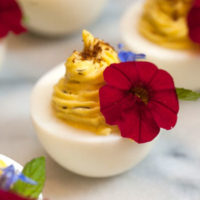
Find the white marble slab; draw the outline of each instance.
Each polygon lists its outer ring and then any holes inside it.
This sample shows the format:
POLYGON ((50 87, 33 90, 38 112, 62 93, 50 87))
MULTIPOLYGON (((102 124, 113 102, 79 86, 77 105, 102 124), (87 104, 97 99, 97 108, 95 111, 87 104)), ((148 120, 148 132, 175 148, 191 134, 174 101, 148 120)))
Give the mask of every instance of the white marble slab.
MULTIPOLYGON (((45 155, 47 159, 47 179, 44 192, 44 196, 51 200, 156 200, 200 200, 200 101, 194 102, 182 102, 177 127, 171 132, 163 133, 159 138, 149 156, 135 168, 124 174, 112 178, 100 179, 95 179, 80 177, 65 170, 56 164, 44 151, 37 139, 31 121, 29 113, 29 101, 31 91, 36 79, 43 73, 66 58, 70 54, 73 49, 81 47, 80 40, 80 33, 58 40, 51 40, 32 36, 28 34, 18 37, 9 37, 7 43, 7 58, 4 64, 4 68, 0 73, 0 153, 4 154, 16 160, 22 164, 37 156, 45 155)), ((95 34, 116 45, 120 41, 119 24, 120 15, 131 0, 110 0, 109 4, 102 16, 97 23, 87 28, 95 34)))

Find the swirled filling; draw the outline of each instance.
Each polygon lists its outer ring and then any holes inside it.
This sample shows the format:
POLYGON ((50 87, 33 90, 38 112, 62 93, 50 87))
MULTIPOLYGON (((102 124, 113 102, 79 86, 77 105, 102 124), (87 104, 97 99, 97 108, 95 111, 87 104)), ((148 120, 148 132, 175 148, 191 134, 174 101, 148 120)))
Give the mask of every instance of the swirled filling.
POLYGON ((90 130, 99 134, 107 135, 113 131, 113 128, 106 124, 103 116, 100 111, 99 98, 99 89, 104 83, 103 73, 106 67, 113 63, 118 63, 119 61, 118 56, 116 52, 110 45, 99 39, 94 37, 88 32, 84 30, 82 35, 83 37, 84 47, 82 52, 74 51, 72 55, 68 58, 65 64, 66 68, 66 73, 64 77, 60 79, 58 83, 54 86, 54 90, 53 94, 52 101, 53 108, 57 117, 62 119, 71 125, 76 127, 85 129, 90 130))
POLYGON ((188 29, 186 21, 187 15, 190 8, 192 4, 192 0, 147 0, 147 1, 144 7, 144 11, 139 23, 139 30, 141 34, 149 40, 160 45, 168 48, 179 49, 188 49, 194 47, 190 40, 188 36, 188 29))

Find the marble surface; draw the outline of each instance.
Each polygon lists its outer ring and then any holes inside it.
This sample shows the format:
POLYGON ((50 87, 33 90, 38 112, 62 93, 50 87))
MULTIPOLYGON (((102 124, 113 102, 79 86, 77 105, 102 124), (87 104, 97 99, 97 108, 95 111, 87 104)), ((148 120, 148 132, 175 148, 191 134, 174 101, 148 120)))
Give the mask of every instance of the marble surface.
MULTIPOLYGON (((7 52, 3 67, 0 71, 0 153, 4 154, 23 164, 34 157, 44 155, 47 160, 47 179, 44 191, 44 196, 51 200, 113 200, 111 199, 120 200, 124 199, 129 200, 200 200, 200 194, 200 101, 194 102, 181 102, 181 106, 178 123, 175 129, 170 132, 163 132, 158 139, 153 149, 145 160, 131 170, 121 175, 112 178, 96 179, 81 177, 65 170, 59 166, 46 154, 36 138, 36 134, 31 122, 29 110, 30 95, 32 88, 38 77, 60 62, 63 62, 73 49, 81 49, 80 37, 81 33, 76 33, 65 38, 57 39, 49 39, 37 37, 30 34, 26 34, 19 37, 10 36, 7 40, 7 52)), ((115 45, 120 41, 119 24, 120 17, 124 10, 132 0, 110 0, 110 1, 100 19, 94 24, 86 28, 98 36, 115 45)))

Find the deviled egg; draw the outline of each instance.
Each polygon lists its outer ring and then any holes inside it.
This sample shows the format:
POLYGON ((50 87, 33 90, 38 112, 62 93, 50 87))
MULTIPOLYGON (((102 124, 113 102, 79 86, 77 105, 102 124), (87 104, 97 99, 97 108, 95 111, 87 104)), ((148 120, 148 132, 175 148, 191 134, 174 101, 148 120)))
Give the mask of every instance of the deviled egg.
POLYGON ((146 54, 147 59, 170 73, 174 78, 176 86, 196 90, 200 90, 200 81, 199 77, 200 73, 200 63, 199 48, 190 42, 188 38, 188 32, 186 22, 186 16, 192 1, 176 1, 176 2, 164 0, 149 0, 143 1, 134 2, 125 13, 121 21, 121 32, 123 40, 127 47, 133 51, 146 54))
POLYGON ((50 36, 60 36, 65 35, 72 32, 80 29, 96 20, 97 17, 99 16, 107 1, 107 0, 76 0, 19 0, 18 1, 24 13, 26 20, 25 22, 26 26, 29 30, 39 34, 50 36))
POLYGON ((104 69, 111 64, 119 62, 118 56, 113 47, 103 41, 93 37, 89 32, 83 31, 84 48, 82 52, 74 51, 72 55, 68 58, 66 64, 61 64, 40 79, 33 90, 31 102, 31 113, 38 137, 41 143, 50 156, 59 164, 69 170, 78 174, 91 177, 105 177, 115 175, 123 172, 133 167, 145 157, 151 149, 153 142, 143 144, 139 144, 129 139, 122 138, 117 127, 112 127, 106 124, 103 116, 100 111, 98 90, 104 84, 103 73, 104 69))

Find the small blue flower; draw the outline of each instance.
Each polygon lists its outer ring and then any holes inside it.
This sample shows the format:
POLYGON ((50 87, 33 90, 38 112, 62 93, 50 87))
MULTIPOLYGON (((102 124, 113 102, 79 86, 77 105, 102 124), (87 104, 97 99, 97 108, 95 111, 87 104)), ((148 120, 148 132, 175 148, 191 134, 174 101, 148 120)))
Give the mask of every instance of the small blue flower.
POLYGON ((123 62, 136 61, 138 59, 145 59, 146 57, 146 55, 144 54, 136 54, 130 51, 121 50, 123 49, 123 44, 118 44, 119 52, 118 51, 118 56, 121 62, 123 62))
POLYGON ((36 185, 38 183, 33 180, 25 176, 21 173, 17 173, 13 165, 11 165, 5 168, 1 169, 0 170, 3 172, 1 176, 0 174, 0 188, 4 190, 10 190, 11 186, 19 180, 23 181, 24 182, 32 185, 36 185))

